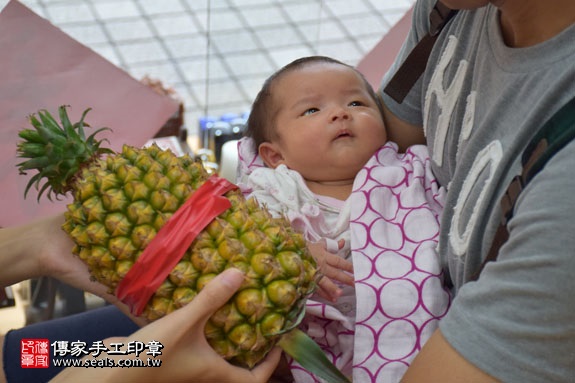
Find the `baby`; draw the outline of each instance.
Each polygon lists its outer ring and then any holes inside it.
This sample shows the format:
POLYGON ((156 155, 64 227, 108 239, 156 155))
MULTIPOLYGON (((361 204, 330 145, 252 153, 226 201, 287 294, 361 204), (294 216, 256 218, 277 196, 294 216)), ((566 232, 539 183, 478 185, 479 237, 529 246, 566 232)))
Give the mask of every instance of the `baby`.
MULTIPOLYGON (((425 147, 417 147, 405 154, 397 154, 397 145, 388 142, 380 102, 365 78, 353 67, 327 57, 313 56, 293 61, 267 79, 255 100, 247 124, 246 137, 240 141, 239 184, 245 194, 254 197, 271 211, 289 218, 294 228, 304 233, 322 273, 318 293, 308 301, 303 327, 342 371, 360 381, 373 380, 397 381, 447 309, 449 297, 443 287, 441 270, 435 251, 442 194, 431 174, 425 147), (425 225, 423 237, 412 233, 422 229, 420 225, 425 225)), ((317 378, 290 360, 291 371, 296 382, 317 382, 317 378)))

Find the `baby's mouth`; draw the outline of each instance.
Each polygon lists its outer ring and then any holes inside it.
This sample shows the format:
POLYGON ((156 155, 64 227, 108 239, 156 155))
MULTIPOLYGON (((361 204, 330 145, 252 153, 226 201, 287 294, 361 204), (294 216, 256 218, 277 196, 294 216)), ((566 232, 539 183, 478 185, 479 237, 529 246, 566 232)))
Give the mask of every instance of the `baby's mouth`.
POLYGON ((342 138, 353 137, 353 135, 347 130, 343 130, 339 132, 335 138, 336 140, 342 138))

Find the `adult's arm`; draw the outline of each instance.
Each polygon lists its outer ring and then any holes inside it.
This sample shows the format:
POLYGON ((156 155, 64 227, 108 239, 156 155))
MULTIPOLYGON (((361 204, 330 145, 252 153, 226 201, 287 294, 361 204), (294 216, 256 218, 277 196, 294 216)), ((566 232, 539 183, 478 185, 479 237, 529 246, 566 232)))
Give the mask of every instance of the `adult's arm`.
POLYGON ((401 119, 392 113, 390 109, 383 104, 384 120, 389 141, 395 142, 398 146, 400 152, 404 152, 409 146, 416 145, 425 145, 426 143, 423 128, 420 126, 415 125, 401 119))
MULTIPOLYGON (((78 258, 72 255, 73 243, 60 228, 64 220, 62 214, 34 221, 24 225, 4 228, 0 229, 0 285, 6 286, 32 278, 43 276, 60 276, 60 270, 64 272, 63 278, 69 279, 69 274, 76 271, 83 276, 88 277, 87 269, 78 258), (66 267, 62 266, 66 262, 71 263, 66 267)), ((77 287, 86 287, 86 283, 75 278, 76 282, 71 284, 77 287)))
MULTIPOLYGON (((94 294, 117 306, 125 313, 129 315, 129 309, 108 291, 107 287, 92 280, 87 267, 78 257, 72 253, 73 242, 61 228, 64 221, 64 215, 60 214, 36 220, 27 224, 0 229, 0 286, 6 286, 26 280, 43 276, 52 277, 74 287, 94 294)), ((145 323, 141 318, 131 317, 141 325, 145 323)))
POLYGON ((403 383, 418 383, 431 382, 454 383, 466 382, 469 383, 483 383, 494 382, 498 381, 470 363, 457 352, 445 339, 439 329, 436 330, 416 357, 401 381, 403 383))

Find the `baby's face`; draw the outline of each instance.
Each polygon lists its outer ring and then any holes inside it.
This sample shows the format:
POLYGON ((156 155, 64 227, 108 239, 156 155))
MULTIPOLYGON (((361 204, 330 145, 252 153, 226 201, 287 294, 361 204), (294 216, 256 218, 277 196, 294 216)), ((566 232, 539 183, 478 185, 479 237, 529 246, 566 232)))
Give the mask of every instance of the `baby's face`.
POLYGON ((322 182, 352 179, 379 147, 385 143, 387 138, 381 114, 362 79, 353 69, 333 63, 314 63, 285 74, 273 85, 274 105, 279 106, 274 128, 280 139, 275 142, 281 153, 283 163, 290 168, 297 171, 307 180, 322 182))

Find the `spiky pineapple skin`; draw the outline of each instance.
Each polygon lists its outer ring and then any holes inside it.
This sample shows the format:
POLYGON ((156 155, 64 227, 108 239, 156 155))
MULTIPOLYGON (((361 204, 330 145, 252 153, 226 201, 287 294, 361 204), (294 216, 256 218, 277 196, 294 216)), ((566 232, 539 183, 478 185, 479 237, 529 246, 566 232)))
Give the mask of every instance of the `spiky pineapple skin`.
MULTIPOLYGON (((148 302, 143 315, 151 320, 157 319, 190 302, 207 283, 226 268, 233 267, 242 269, 245 274, 244 284, 231 300, 211 317, 205 329, 207 339, 217 352, 233 363, 251 368, 261 360, 274 345, 282 332, 292 327, 296 323, 305 299, 314 290, 315 264, 308 252, 303 237, 292 230, 287 220, 274 218, 253 199, 246 200, 238 190, 225 193, 233 206, 214 219, 197 237, 176 266, 148 302)), ((94 279, 114 290, 159 230, 192 193, 206 181, 208 175, 201 165, 188 156, 178 157, 155 146, 142 149, 124 146, 121 152, 96 161, 81 169, 72 184, 74 202, 68 205, 64 229, 76 243, 74 251, 88 266, 94 279)))

